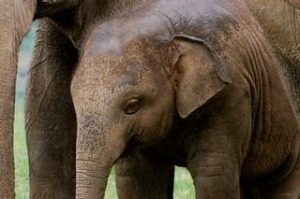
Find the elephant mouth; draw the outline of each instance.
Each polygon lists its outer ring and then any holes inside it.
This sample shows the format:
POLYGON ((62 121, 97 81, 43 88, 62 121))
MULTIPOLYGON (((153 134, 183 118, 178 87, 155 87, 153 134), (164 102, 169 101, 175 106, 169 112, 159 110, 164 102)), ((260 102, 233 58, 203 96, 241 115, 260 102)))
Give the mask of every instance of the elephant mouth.
POLYGON ((285 0, 285 2, 286 2, 291 6, 297 9, 300 9, 300 0, 285 0))

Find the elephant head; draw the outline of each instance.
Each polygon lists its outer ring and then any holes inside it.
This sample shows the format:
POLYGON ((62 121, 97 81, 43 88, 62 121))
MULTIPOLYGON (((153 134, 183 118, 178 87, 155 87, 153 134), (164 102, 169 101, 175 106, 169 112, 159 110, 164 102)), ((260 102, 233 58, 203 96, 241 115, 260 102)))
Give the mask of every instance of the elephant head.
POLYGON ((187 118, 195 109, 199 108, 225 88, 231 81, 227 70, 221 59, 211 47, 199 38, 185 35, 174 35, 165 40, 158 36, 148 37, 136 37, 128 32, 119 37, 116 32, 110 34, 104 33, 98 27, 84 43, 84 52, 73 77, 71 91, 77 117, 76 175, 76 198, 103 198, 108 175, 111 167, 126 150, 127 143, 134 143, 138 145, 150 145, 163 139, 168 133, 173 123, 173 119, 178 115, 183 118, 187 118))

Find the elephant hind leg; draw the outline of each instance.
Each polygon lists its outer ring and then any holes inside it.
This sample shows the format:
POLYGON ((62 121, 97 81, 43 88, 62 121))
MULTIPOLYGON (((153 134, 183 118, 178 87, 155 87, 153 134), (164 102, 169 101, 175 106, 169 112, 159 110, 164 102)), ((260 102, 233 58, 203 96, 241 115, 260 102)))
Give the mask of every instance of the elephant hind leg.
POLYGON ((75 198, 75 155, 76 133, 76 118, 70 93, 70 86, 72 71, 77 61, 77 52, 65 35, 64 35, 55 28, 48 19, 39 20, 39 30, 37 33, 37 39, 31 68, 29 72, 29 78, 27 86, 26 107, 26 124, 27 142, 29 157, 30 183, 30 198, 35 199, 46 198, 53 198, 57 199, 64 198, 75 198))

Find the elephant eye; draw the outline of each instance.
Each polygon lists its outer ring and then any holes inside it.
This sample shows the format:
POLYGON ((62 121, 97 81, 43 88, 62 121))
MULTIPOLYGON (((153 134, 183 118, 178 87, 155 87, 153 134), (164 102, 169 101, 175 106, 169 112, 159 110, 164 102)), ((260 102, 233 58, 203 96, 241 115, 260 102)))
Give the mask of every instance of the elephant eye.
POLYGON ((139 99, 133 99, 129 100, 125 105, 124 108, 124 112, 129 115, 133 114, 139 111, 140 107, 141 107, 141 103, 139 99))

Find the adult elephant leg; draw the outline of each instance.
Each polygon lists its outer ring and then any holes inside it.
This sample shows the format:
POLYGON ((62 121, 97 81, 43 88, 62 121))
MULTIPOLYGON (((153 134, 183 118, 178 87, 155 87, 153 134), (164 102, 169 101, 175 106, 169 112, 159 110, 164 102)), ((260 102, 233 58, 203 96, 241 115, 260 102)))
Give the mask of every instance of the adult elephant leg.
POLYGON ((116 180, 118 195, 120 199, 173 199, 174 172, 174 166, 166 162, 164 158, 160 156, 153 151, 145 151, 139 152, 124 157, 118 161, 115 167, 116 175, 116 180))
POLYGON ((64 34, 57 30, 49 19, 43 19, 39 21, 39 27, 32 65, 29 72, 29 78, 27 87, 26 106, 26 126, 30 173, 30 198, 34 199, 47 198, 59 199, 71 198, 75 198, 75 154, 76 132, 76 119, 70 92, 70 85, 73 68, 77 61, 77 52, 64 34))
POLYGON ((34 0, 25 0, 21 1, 17 0, 1 0, 0 3, 0 198, 10 199, 14 198, 14 173, 13 150, 13 131, 14 113, 15 91, 15 84, 17 69, 17 64, 19 47, 22 40, 26 33, 29 31, 33 17, 36 5, 34 0))

